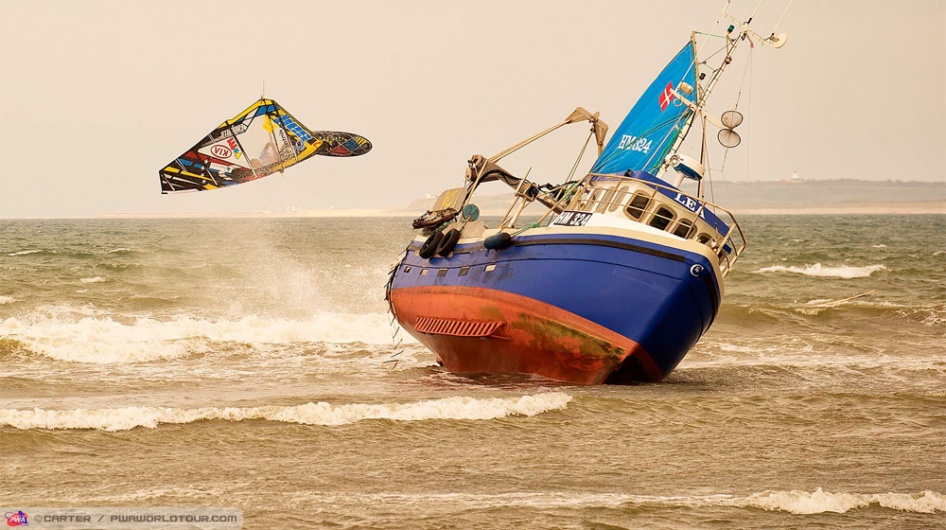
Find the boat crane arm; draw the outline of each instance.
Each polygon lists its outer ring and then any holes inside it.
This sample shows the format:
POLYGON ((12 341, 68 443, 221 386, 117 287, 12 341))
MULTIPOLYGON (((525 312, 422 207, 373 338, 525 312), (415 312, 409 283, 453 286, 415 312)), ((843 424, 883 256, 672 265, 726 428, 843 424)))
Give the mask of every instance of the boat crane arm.
POLYGON ((516 195, 525 198, 528 202, 537 201, 559 214, 564 208, 562 198, 566 196, 569 188, 574 186, 577 182, 569 182, 557 185, 547 184, 540 185, 525 178, 517 177, 491 160, 479 155, 473 155, 469 161, 466 177, 469 182, 463 204, 465 205, 477 187, 483 183, 499 181, 516 190, 516 195))
POLYGON ((468 182, 467 189, 463 203, 464 207, 480 183, 501 180, 513 188, 529 191, 524 195, 529 201, 538 200, 555 211, 561 211, 561 201, 554 198, 554 193, 558 190, 554 188, 543 192, 539 186, 523 178, 516 177, 498 165, 497 162, 506 156, 566 125, 579 122, 586 121, 592 124, 592 131, 595 136, 599 157, 603 149, 608 128, 607 124, 599 119, 600 112, 592 113, 581 107, 577 107, 566 119, 488 158, 478 155, 473 155, 469 161, 465 176, 468 182))
POLYGON ((582 107, 577 107, 565 120, 514 145, 488 158, 489 162, 495 162, 565 125, 582 121, 587 121, 592 124, 596 139, 599 157, 603 148, 604 140, 608 129, 608 125, 599 119, 600 112, 591 113, 582 107))

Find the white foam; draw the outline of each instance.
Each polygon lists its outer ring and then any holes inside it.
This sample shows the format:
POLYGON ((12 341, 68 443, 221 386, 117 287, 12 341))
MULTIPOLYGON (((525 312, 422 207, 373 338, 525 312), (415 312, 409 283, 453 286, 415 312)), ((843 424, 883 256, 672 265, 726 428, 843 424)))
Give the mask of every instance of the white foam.
POLYGON ((391 345, 391 329, 385 314, 352 314, 330 313, 318 314, 306 320, 277 319, 249 316, 236 320, 211 320, 181 316, 171 320, 141 318, 128 322, 118 322, 107 316, 90 316, 78 319, 68 312, 56 311, 50 314, 0 320, 0 335, 20 341, 30 351, 61 361, 102 364, 123 364, 176 358, 186 355, 211 351, 215 342, 234 342, 248 344, 285 345, 299 343, 361 343, 379 345, 391 345))
POLYGON ((912 494, 900 493, 883 493, 871 494, 826 492, 819 488, 815 492, 797 491, 769 491, 755 494, 743 499, 737 499, 732 503, 736 506, 758 508, 771 511, 782 511, 795 514, 842 513, 874 505, 895 510, 918 513, 927 513, 946 512, 946 496, 937 492, 927 491, 912 494))
POLYGON ((641 506, 684 507, 692 509, 707 507, 725 507, 785 512, 800 515, 824 513, 842 513, 874 506, 905 512, 932 514, 946 511, 946 497, 937 492, 860 494, 856 493, 828 493, 819 488, 814 492, 794 491, 769 491, 753 494, 747 497, 726 494, 681 496, 662 496, 620 493, 536 492, 513 492, 493 494, 479 493, 346 493, 310 491, 282 492, 305 498, 315 499, 319 502, 334 505, 353 503, 361 506, 371 504, 422 506, 429 510, 440 510, 453 512, 466 509, 486 509, 498 506, 539 509, 604 507, 615 508, 632 505, 641 506))
POLYGON ((876 244, 871 246, 873 247, 871 248, 885 248, 888 246, 884 244, 876 244))
POLYGON ((490 398, 454 397, 403 404, 398 403, 333 405, 325 402, 291 406, 176 408, 152 407, 129 407, 110 409, 47 410, 36 408, 30 410, 0 409, 0 425, 9 425, 18 429, 90 429, 108 431, 123 431, 138 427, 155 428, 160 424, 182 424, 205 420, 241 421, 258 419, 309 425, 336 426, 374 419, 383 419, 401 421, 450 420, 489 420, 512 416, 534 416, 545 412, 564 409, 572 398, 565 393, 555 392, 509 398, 490 398))
POLYGON ((42 250, 34 249, 32 250, 27 250, 10 253, 7 255, 12 257, 32 254, 36 253, 43 252, 42 250))
POLYGON ((940 313, 933 313, 926 317, 922 322, 922 324, 933 327, 939 327, 946 323, 946 314, 940 313))
POLYGON ((102 283, 106 281, 104 277, 98 276, 94 276, 96 277, 90 277, 82 278, 79 280, 83 283, 102 283))
POLYGON ((8 296, 6 296, 0 295, 0 305, 2 305, 12 303, 19 301, 18 299, 8 296))
POLYGON ((908 371, 936 371, 946 374, 946 359, 923 351, 893 355, 871 353, 862 355, 834 354, 830 346, 825 346, 826 340, 829 344, 833 337, 825 336, 796 337, 786 337, 776 343, 758 344, 752 341, 739 343, 723 341, 711 337, 703 341, 682 363, 680 369, 769 367, 860 369, 884 368, 889 374, 908 371))
POLYGON ((813 299, 806 303, 809 305, 819 305, 833 301, 830 299, 813 299))
POLYGON ((758 269, 755 273, 778 272, 784 272, 793 273, 816 277, 832 277, 848 279, 857 278, 868 277, 875 272, 888 269, 883 265, 869 265, 860 267, 848 266, 824 267, 819 263, 811 265, 807 265, 803 267, 777 265, 758 269))

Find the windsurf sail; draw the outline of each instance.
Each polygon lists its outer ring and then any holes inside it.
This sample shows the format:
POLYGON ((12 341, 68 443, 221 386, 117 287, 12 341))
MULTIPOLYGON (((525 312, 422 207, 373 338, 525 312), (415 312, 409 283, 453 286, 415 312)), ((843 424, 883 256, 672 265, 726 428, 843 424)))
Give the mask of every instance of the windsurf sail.
POLYGON ((162 193, 209 190, 255 180, 289 168, 315 155, 342 157, 363 155, 373 147, 366 138, 355 134, 337 131, 311 131, 272 99, 260 99, 235 117, 224 122, 191 148, 159 170, 162 193))
MULTIPOLYGON (((614 134, 591 169, 591 173, 615 174, 629 171, 645 171, 654 175, 670 149, 694 112, 678 98, 674 92, 685 93, 687 89, 696 90, 696 58, 695 43, 691 40, 660 73, 636 103, 614 134)), ((691 101, 697 99, 695 94, 690 97, 691 101)))

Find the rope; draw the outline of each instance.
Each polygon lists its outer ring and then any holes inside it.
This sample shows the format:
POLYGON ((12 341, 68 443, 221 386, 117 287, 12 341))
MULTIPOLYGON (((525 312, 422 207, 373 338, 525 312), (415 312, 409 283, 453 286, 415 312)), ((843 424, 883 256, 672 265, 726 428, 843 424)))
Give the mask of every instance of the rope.
MULTIPOLYGON (((751 156, 749 147, 751 134, 751 106, 753 93, 752 88, 752 70, 753 50, 751 47, 747 57, 747 65, 733 109, 737 109, 743 91, 748 84, 748 98, 749 100, 746 121, 747 138, 745 139, 746 149, 746 164, 745 183, 749 182, 751 156)), ((723 180, 725 180, 725 168, 730 149, 725 149, 724 151, 722 164, 720 170, 723 180)), ((731 189, 728 189, 728 200, 731 205, 735 203, 731 189)), ((715 203, 715 196, 710 200, 715 203)), ((711 193, 712 191, 712 182, 710 182, 711 193)))
POLYGON ((511 233, 511 237, 514 237, 530 229, 539 227, 542 226, 538 223, 540 222, 535 222, 519 230, 512 234, 511 233))
POLYGON ((584 153, 586 150, 591 138, 595 133, 595 129, 594 124, 579 154, 566 179, 566 181, 571 180, 579 165, 584 153))
MULTIPOLYGON (((728 47, 724 45, 711 54, 705 57, 699 64, 707 65, 708 61, 721 52, 725 51, 728 47)), ((711 68, 714 73, 719 68, 711 68)))
MULTIPOLYGON (((713 185, 714 178, 708 175, 705 180, 708 185, 710 198, 710 202, 716 204, 715 193, 713 185)), ((712 174, 711 164, 710 164, 708 147, 707 145, 706 134, 703 134, 703 149, 706 154, 706 166, 712 174)), ((703 117, 702 125, 704 132, 707 126, 705 117, 703 117)), ((724 149, 724 160, 723 165, 725 165, 725 159, 729 149, 724 149)), ((722 173, 724 169, 720 169, 720 173, 722 173)), ((724 173, 723 178, 725 177, 724 173)))
MULTIPOLYGON (((750 150, 751 144, 751 118, 752 114, 751 110, 752 106, 752 100, 754 93, 752 89, 752 82, 753 78, 752 73, 752 64, 753 54, 751 48, 748 57, 749 65, 747 69, 748 71, 749 100, 748 107, 748 115, 746 119, 747 138, 746 141, 746 182, 748 183, 751 170, 750 166, 751 162, 750 150)), ((749 229, 751 225, 751 221, 745 227, 749 229)))
POLYGON ((756 7, 755 9, 750 16, 749 20, 751 21, 755 16, 759 9, 762 5, 764 2, 764 0, 759 0, 759 2, 756 7))
POLYGON ((781 23, 787 13, 788 9, 790 8, 793 1, 794 0, 790 0, 778 22, 772 32, 773 36, 774 35, 781 23))
POLYGON ((405 351, 402 347, 403 339, 401 332, 402 328, 398 322, 391 297, 391 290, 393 283, 394 276, 400 264, 400 261, 391 271, 387 284, 385 285, 387 302, 388 300, 389 327, 393 328, 392 337, 393 350, 395 350, 389 358, 382 362, 382 366, 392 370, 396 368, 401 354, 405 351))
MULTIPOLYGON (((719 20, 717 20, 714 25, 710 32, 711 33, 694 32, 694 34, 698 34, 713 37, 720 38, 724 38, 724 36, 716 35, 715 34, 716 29, 719 25, 719 20)), ((708 41, 705 41, 698 51, 696 56, 697 58, 701 57, 703 52, 705 48, 708 44, 708 41)))
MULTIPOLYGON (((743 89, 746 84, 746 78, 750 76, 752 64, 752 56, 754 49, 750 47, 747 60, 747 64, 737 97, 734 105, 733 109, 737 108, 742 94, 743 89)), ((751 85, 750 87, 750 93, 751 91, 751 85)))

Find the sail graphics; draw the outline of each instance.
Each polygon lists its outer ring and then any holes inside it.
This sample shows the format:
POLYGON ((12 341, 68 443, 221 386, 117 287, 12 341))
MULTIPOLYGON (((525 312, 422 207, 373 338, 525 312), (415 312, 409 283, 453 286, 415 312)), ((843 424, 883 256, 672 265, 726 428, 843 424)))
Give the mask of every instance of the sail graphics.
POLYGON ((289 168, 315 155, 340 157, 357 156, 367 153, 373 147, 367 139, 359 135, 337 131, 311 131, 272 99, 260 99, 232 119, 225 121, 195 145, 158 171, 163 193, 210 190, 255 180, 289 168))
POLYGON ((645 171, 654 175, 670 149, 694 112, 678 98, 677 94, 697 86, 696 56, 695 43, 691 40, 660 73, 639 99, 614 133, 591 170, 592 173, 616 174, 628 171, 645 171))

